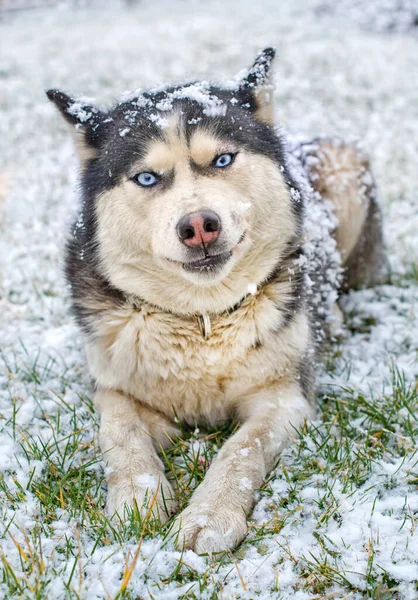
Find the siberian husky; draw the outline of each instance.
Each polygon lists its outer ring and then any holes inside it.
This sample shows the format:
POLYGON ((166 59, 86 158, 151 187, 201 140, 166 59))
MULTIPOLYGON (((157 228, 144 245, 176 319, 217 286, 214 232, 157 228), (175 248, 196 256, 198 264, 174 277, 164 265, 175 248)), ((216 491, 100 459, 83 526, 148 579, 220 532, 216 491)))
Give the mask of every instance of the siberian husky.
POLYGON ((123 515, 125 506, 136 504, 142 511, 153 500, 153 511, 164 521, 177 510, 174 494, 158 453, 178 435, 178 423, 215 425, 236 418, 241 427, 227 440, 175 524, 178 547, 209 553, 236 546, 245 537, 256 490, 260 487, 294 431, 315 414, 315 369, 335 315, 339 292, 352 287, 376 282, 384 265, 380 213, 368 160, 355 146, 336 139, 323 138, 292 146, 274 124, 271 69, 275 51, 269 47, 259 54, 250 70, 232 86, 199 82, 136 93, 107 112, 56 90, 46 92, 72 128, 81 164, 82 200, 78 219, 71 232, 66 251, 66 272, 71 288, 74 313, 84 333, 87 359, 96 388, 94 402, 101 416, 100 439, 108 469, 107 513, 123 515))

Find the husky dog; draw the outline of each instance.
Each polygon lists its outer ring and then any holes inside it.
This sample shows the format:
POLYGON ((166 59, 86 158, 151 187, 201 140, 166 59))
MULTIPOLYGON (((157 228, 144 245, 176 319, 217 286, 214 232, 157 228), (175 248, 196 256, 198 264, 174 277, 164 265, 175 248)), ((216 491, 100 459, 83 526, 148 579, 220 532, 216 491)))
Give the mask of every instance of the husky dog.
POLYGON ((101 416, 100 440, 108 468, 107 513, 123 515, 125 504, 145 509, 153 500, 153 510, 163 520, 176 511, 174 494, 158 453, 179 434, 177 423, 215 425, 234 417, 241 426, 225 443, 184 511, 177 518, 177 545, 204 554, 236 546, 244 538, 255 495, 294 431, 314 415, 314 374, 321 348, 326 340, 339 290, 377 280, 383 260, 380 214, 367 158, 354 146, 335 139, 321 139, 291 147, 274 125, 271 67, 275 52, 270 47, 259 54, 250 70, 233 85, 218 86, 201 82, 136 93, 107 112, 53 89, 46 93, 73 128, 82 170, 82 208, 67 245, 66 272, 71 288, 74 313, 84 333, 87 359, 96 387, 94 402, 101 416))

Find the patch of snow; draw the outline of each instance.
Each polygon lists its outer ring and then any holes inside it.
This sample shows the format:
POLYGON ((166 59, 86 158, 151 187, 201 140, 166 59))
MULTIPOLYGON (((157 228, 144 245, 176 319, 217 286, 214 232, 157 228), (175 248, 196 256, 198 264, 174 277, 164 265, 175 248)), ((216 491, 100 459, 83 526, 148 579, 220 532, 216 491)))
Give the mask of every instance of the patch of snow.
MULTIPOLYGON (((77 95, 87 92, 110 104, 119 91, 140 84, 147 87, 194 77, 223 79, 252 61, 257 51, 268 43, 280 42, 281 50, 276 63, 276 114, 292 135, 304 139, 324 133, 364 139, 383 201, 386 240, 392 272, 398 277, 409 273, 418 257, 418 169, 418 110, 416 80, 411 74, 418 72, 418 57, 416 35, 377 35, 356 29, 357 18, 348 7, 349 21, 341 11, 356 0, 332 3, 331 15, 315 20, 317 0, 223 2, 221 17, 217 0, 208 0, 197 9, 193 0, 183 0, 173 11, 168 3, 140 2, 128 9, 123 2, 92 9, 33 11, 6 14, 1 21, 2 57, 0 131, 0 177, 7 173, 7 191, 0 194, 0 314, 2 335, 0 381, 0 468, 7 487, 16 494, 22 485, 26 499, 12 503, 0 497, 0 522, 9 524, 8 535, 2 538, 2 550, 19 578, 30 577, 10 533, 23 548, 36 529, 42 547, 47 578, 45 597, 60 600, 70 593, 66 587, 74 566, 82 568, 80 597, 95 600, 117 596, 127 562, 136 552, 138 540, 128 537, 96 546, 97 531, 83 515, 73 518, 67 509, 57 509, 55 521, 40 529, 40 499, 27 485, 31 478, 40 482, 49 465, 27 458, 15 433, 22 430, 45 443, 53 443, 47 419, 56 418, 62 401, 75 408, 83 424, 80 443, 97 455, 97 421, 82 401, 94 392, 85 364, 81 336, 69 316, 69 291, 62 274, 62 255, 65 233, 77 208, 77 160, 65 127, 45 98, 44 90, 55 86, 77 95), (81 551, 79 564, 66 556, 67 540, 81 551)), ((400 458, 376 460, 363 486, 348 494, 335 478, 333 492, 340 517, 323 524, 320 531, 337 552, 336 566, 357 588, 349 600, 363 599, 371 544, 378 553, 378 564, 396 581, 398 600, 415 600, 418 547, 416 521, 416 489, 408 482, 417 469, 414 452, 400 458), (390 476, 394 487, 381 484, 390 476)), ((319 374, 324 390, 340 392, 346 386, 372 399, 392 391, 392 364, 396 364, 412 386, 418 377, 418 287, 413 277, 407 287, 394 284, 352 292, 343 300, 354 332, 346 333, 334 371, 319 374)), ((305 482, 301 504, 279 532, 265 537, 259 547, 246 543, 237 555, 238 572, 228 564, 219 565, 207 579, 206 597, 222 592, 222 598, 290 598, 306 600, 313 595, 301 589, 300 569, 308 558, 321 556, 317 527, 324 476, 318 475, 305 482)), ((180 560, 201 576, 210 568, 209 560, 189 550, 177 553, 172 542, 145 537, 128 592, 135 598, 177 599, 200 589, 169 579, 180 560)), ((290 486, 278 469, 270 483, 271 495, 261 494, 251 517, 259 527, 282 515, 280 502, 290 486)), ((222 104, 203 87, 186 87, 183 94, 209 108, 222 104)), ((124 98, 157 113, 139 89, 124 98)), ((361 3, 361 12, 374 14, 370 29, 389 30, 373 23, 380 3, 361 3)), ((72 432, 71 411, 62 411, 62 430, 72 432)), ((296 464, 291 450, 283 452, 282 463, 290 470, 296 464)), ((76 117, 88 120, 91 113, 77 100, 76 117)), ((125 118, 128 128, 135 117, 134 105, 125 118)), ((102 462, 94 467, 104 474, 102 462)), ((392 29, 405 32, 403 24, 392 29)))
POLYGON ((245 477, 244 477, 239 480, 239 484, 240 490, 244 491, 244 492, 252 489, 253 488, 253 484, 251 480, 249 478, 245 477))

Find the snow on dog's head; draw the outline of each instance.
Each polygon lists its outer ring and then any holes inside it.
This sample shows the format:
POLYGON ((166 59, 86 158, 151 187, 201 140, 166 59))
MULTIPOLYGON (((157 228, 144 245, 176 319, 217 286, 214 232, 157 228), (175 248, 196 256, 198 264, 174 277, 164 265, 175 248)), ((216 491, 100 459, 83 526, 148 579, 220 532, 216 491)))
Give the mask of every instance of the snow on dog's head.
POLYGON ((252 68, 232 86, 218 86, 201 82, 142 92, 125 99, 109 112, 103 112, 86 101, 74 100, 62 92, 51 90, 46 93, 73 127, 83 171, 83 231, 75 230, 76 241, 86 260, 96 260, 101 273, 113 287, 168 309, 195 312, 221 311, 247 293, 248 283, 263 281, 279 261, 282 254, 299 229, 301 206, 286 166, 283 144, 273 126, 273 99, 270 68, 275 52, 267 48, 258 55, 252 68))

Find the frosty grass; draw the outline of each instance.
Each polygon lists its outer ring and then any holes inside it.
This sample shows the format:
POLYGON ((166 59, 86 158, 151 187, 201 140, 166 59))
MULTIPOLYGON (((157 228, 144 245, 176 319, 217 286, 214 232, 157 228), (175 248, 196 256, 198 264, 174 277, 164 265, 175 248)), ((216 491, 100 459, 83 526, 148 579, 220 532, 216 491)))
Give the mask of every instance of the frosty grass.
MULTIPOLYGON (((372 1, 368 5, 368 31, 360 30, 357 18, 350 19, 351 1, 343 13, 318 10, 318 0, 272 1, 143 1, 126 6, 114 1, 95 9, 63 7, 3 14, 0 23, 0 141, 0 254, 1 258, 0 491, 0 598, 59 599, 133 598, 274 599, 364 598, 414 600, 418 597, 418 462, 417 443, 418 232, 418 37, 413 33, 381 33, 382 26, 369 28, 372 1), (110 524, 102 511, 106 494, 102 457, 97 443, 98 421, 91 404, 92 391, 79 332, 68 315, 68 294, 61 272, 64 233, 77 204, 76 158, 64 125, 43 93, 52 86, 110 103, 124 90, 194 77, 229 77, 251 61, 260 47, 277 45, 276 89, 277 116, 293 135, 309 136, 329 132, 362 139, 372 159, 383 202, 392 281, 376 289, 351 293, 344 301, 347 316, 345 332, 326 357, 320 381, 318 421, 294 434, 294 442, 259 493, 247 538, 236 551, 209 557, 175 551, 170 528, 130 512, 125 523, 110 524)), ((184 506, 224 438, 232 432, 234 424, 219 431, 190 431, 164 458, 176 479, 180 504, 184 506)))

